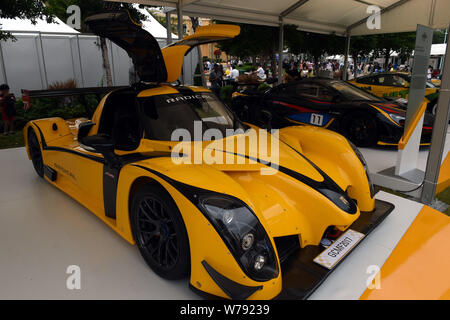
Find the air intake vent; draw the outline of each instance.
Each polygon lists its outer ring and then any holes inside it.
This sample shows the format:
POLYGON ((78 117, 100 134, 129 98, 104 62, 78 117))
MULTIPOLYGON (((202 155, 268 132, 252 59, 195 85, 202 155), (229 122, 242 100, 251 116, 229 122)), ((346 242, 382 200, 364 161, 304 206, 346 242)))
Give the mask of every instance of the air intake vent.
POLYGON ((290 235, 292 236, 275 237, 274 239, 278 254, 279 255, 280 263, 283 263, 289 256, 295 252, 300 249, 299 235, 290 235))

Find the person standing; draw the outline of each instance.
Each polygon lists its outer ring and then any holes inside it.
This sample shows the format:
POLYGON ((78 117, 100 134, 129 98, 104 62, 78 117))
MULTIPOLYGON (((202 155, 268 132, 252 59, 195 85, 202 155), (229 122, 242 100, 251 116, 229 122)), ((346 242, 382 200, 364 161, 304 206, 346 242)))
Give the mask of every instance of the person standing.
POLYGON ((232 68, 230 72, 230 78, 235 81, 237 81, 237 80, 239 76, 239 71, 240 70, 236 69, 236 65, 232 65, 232 68))
POLYGON ((427 79, 429 82, 432 78, 432 76, 433 68, 430 64, 427 70, 427 79))
POLYGON ((263 69, 261 65, 259 63, 258 67, 257 72, 256 70, 257 75, 260 80, 264 80, 266 78, 264 69, 263 69))
POLYGON ((2 118, 4 125, 4 135, 13 134, 14 132, 14 118, 16 114, 15 105, 16 101, 14 95, 9 93, 9 86, 6 84, 2 84, 0 87, 0 106, 2 118))
POLYGON ((211 84, 211 89, 216 96, 220 99, 221 88, 222 80, 222 74, 221 72, 218 64, 215 64, 213 70, 214 71, 211 71, 209 76, 209 80, 211 84))

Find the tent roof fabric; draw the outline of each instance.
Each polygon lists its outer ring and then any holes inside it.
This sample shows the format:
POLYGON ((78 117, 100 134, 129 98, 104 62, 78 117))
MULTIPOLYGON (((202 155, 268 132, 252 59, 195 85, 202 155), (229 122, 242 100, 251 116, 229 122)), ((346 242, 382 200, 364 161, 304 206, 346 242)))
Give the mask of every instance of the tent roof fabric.
MULTIPOLYGON (((444 0, 299 0, 212 0, 182 0, 182 6, 184 15, 205 17, 235 22, 279 26, 279 18, 282 13, 284 23, 298 25, 299 29, 307 31, 325 33, 335 33, 339 35, 344 35, 348 32, 353 35, 415 31, 418 24, 426 25, 435 28, 447 28, 450 22, 450 0, 444 0), (381 29, 371 29, 367 28, 366 21, 372 13, 367 13, 368 5, 378 5, 381 10, 381 29)), ((111 0, 118 1, 168 7, 175 7, 179 0, 111 0)))
POLYGON ((42 19, 37 19, 37 24, 32 24, 31 20, 25 19, 0 19, 0 29, 3 31, 32 32, 40 32, 63 33, 69 33, 76 34, 80 32, 72 28, 64 23, 59 19, 55 17, 55 23, 49 23, 42 19))

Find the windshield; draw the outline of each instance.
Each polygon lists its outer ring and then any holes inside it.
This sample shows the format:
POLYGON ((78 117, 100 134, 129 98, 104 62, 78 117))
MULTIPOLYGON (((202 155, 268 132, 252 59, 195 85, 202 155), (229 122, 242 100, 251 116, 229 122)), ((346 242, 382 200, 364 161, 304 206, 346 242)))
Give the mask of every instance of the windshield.
POLYGON ((373 95, 366 91, 343 81, 333 81, 335 82, 330 82, 330 86, 336 90, 348 101, 374 101, 383 102, 383 100, 373 95))
POLYGON ((203 134, 208 129, 215 129, 219 130, 224 138, 227 134, 226 129, 231 129, 235 130, 240 129, 245 130, 244 125, 240 123, 224 104, 211 93, 192 93, 190 94, 180 94, 160 95, 142 99, 140 104, 143 109, 144 119, 144 124, 146 128, 146 135, 148 139, 157 140, 170 141, 174 131, 178 129, 184 129, 189 132, 193 141, 199 141, 203 140, 203 134), (194 129, 194 124, 196 120, 201 126, 201 136, 194 129))

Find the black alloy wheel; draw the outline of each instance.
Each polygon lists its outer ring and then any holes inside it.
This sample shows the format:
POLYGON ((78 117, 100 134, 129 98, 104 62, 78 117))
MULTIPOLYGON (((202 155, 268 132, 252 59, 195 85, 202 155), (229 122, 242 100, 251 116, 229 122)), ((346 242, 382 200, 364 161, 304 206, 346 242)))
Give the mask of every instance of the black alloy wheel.
POLYGON ((33 166, 38 176, 43 177, 44 175, 44 166, 41 148, 37 137, 33 129, 29 129, 28 134, 28 145, 29 151, 33 166))
POLYGON ((377 133, 377 126, 375 120, 368 115, 361 113, 351 115, 345 122, 344 126, 346 133, 347 138, 354 143, 357 147, 370 147, 376 144, 378 136, 377 133))
POLYGON ((180 213, 171 197, 157 185, 149 184, 140 188, 132 202, 131 219, 132 229, 134 238, 142 256, 155 273, 164 278, 169 279, 179 279, 184 277, 189 273, 190 267, 190 260, 189 243, 186 229, 180 213))

